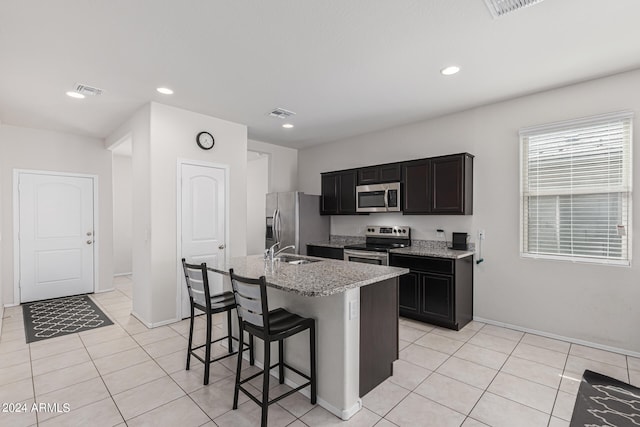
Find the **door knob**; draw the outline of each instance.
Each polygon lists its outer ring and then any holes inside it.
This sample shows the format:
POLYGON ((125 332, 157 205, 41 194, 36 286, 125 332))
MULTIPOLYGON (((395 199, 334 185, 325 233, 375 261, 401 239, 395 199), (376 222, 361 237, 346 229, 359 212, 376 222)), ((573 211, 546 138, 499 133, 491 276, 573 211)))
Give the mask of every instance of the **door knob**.
POLYGON ((91 244, 94 242, 91 240, 87 240, 86 243, 90 245, 91 244))
POLYGON ((220 244, 222 245, 219 245, 218 249, 222 250, 225 249, 226 245, 224 244, 220 244))
POLYGON ((92 232, 90 231, 86 233, 87 236, 91 236, 92 234, 92 232))

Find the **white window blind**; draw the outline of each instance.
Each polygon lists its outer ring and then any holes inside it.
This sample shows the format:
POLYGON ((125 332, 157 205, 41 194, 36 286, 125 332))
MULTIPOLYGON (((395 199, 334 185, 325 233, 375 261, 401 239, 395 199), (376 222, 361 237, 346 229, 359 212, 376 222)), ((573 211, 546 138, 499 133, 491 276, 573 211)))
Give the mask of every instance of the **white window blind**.
POLYGON ((526 256, 615 264, 629 264, 631 257, 631 217, 632 173, 631 166, 632 112, 622 112, 520 130, 521 154, 521 255, 526 256))

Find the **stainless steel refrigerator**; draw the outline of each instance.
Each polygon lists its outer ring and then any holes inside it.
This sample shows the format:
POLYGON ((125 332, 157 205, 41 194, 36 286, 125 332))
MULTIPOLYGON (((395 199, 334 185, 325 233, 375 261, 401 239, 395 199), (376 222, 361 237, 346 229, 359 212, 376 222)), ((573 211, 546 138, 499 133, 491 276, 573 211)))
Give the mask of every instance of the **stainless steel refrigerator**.
POLYGON ((320 196, 314 195, 308 195, 301 192, 282 192, 280 193, 267 193, 266 198, 266 228, 265 249, 280 241, 280 249, 288 245, 295 245, 295 253, 305 255, 307 243, 329 240, 330 224, 329 216, 320 216, 320 196))

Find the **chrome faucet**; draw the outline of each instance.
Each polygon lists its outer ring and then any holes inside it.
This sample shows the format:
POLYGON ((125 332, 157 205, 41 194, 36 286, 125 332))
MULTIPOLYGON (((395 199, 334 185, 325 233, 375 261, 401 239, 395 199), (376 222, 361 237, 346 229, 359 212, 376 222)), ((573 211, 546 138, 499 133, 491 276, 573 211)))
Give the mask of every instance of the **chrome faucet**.
POLYGON ((276 257, 283 252, 288 249, 295 249, 295 245, 289 245, 283 248, 282 248, 273 254, 273 257, 276 257))
POLYGON ((265 250, 264 256, 265 260, 268 260, 273 261, 274 256, 275 248, 280 245, 280 242, 276 242, 269 248, 265 250))
POLYGON ((269 260, 269 261, 273 262, 274 258, 278 256, 281 253, 288 249, 295 249, 295 245, 289 245, 276 251, 275 248, 280 245, 280 242, 276 242, 275 244, 270 247, 270 248, 265 250, 265 260, 269 260))

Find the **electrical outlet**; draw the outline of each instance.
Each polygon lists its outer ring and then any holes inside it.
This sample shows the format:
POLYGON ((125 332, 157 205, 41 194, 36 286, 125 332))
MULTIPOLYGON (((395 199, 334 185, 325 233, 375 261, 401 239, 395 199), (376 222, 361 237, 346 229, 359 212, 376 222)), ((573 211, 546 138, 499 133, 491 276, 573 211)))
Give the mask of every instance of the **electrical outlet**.
POLYGON ((478 239, 480 240, 484 240, 485 238, 485 230, 481 229, 479 230, 478 231, 478 239))
POLYGON ((359 315, 359 301, 357 300, 351 300, 353 301, 349 301, 349 320, 357 319, 359 315))

